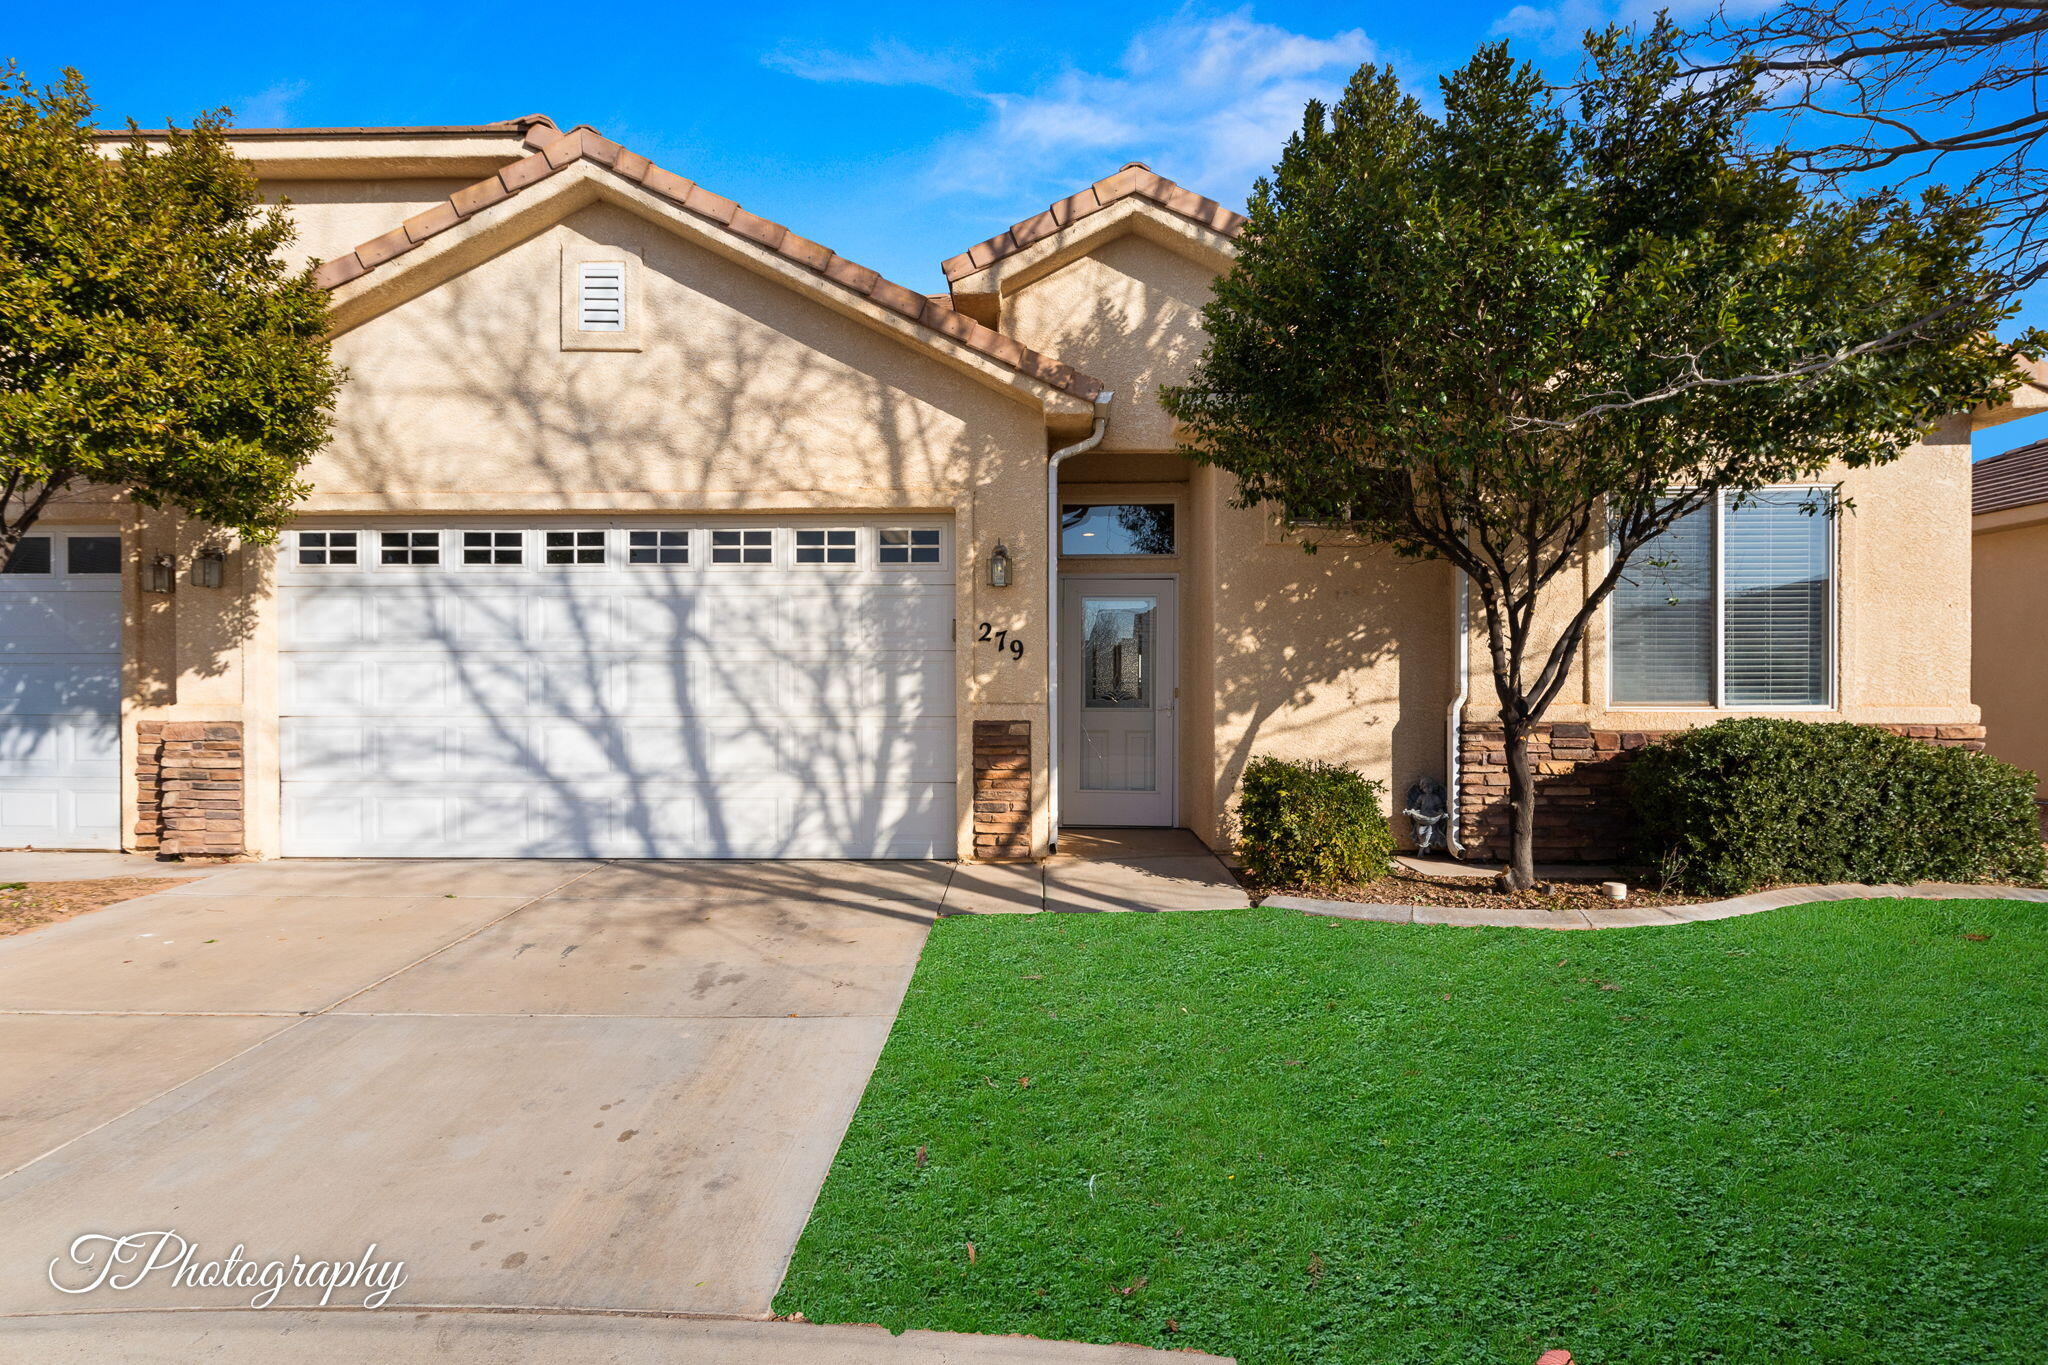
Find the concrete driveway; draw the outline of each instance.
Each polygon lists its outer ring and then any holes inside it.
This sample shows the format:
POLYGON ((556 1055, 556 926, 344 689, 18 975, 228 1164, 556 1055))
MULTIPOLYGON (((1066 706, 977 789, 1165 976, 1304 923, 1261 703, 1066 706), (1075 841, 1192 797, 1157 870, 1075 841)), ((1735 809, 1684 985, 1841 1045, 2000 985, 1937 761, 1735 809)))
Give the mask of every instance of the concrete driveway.
POLYGON ((173 1229, 213 1259, 241 1243, 251 1259, 347 1260, 371 1245, 406 1264, 407 1281, 391 1303, 763 1314, 881 1046, 951 872, 936 864, 789 865, 403 862, 251 864, 1 943, 0 947, 0 1311, 246 1306, 248 1289, 178 1286, 159 1273, 132 1289, 61 1294, 44 1273, 78 1234, 173 1229))
POLYGON ((513 1360, 517 1325, 474 1309, 551 1313, 561 1358, 712 1360, 1110 1360, 1136 1352, 747 1321, 763 1318, 957 870, 945 863, 290 862, 244 865, 0 942, 0 1359, 11 1340, 40 1359, 400 1359, 513 1360), (321 1314, 322 1289, 287 1285, 267 1312, 249 1312, 256 1287, 210 1283, 199 1266, 237 1261, 403 1262, 404 1281, 374 1315, 360 1311, 369 1287, 334 1292, 321 1314), (168 1232, 143 1244, 165 1258, 189 1243, 187 1265, 135 1275, 148 1254, 107 1276, 106 1242, 75 1239, 168 1232))

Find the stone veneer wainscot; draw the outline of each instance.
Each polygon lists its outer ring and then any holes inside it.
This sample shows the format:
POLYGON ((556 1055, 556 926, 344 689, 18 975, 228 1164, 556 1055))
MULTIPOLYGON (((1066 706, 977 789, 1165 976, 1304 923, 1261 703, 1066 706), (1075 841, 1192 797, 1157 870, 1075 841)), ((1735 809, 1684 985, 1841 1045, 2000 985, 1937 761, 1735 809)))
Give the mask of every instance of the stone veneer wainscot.
POLYGON ((137 818, 133 830, 133 847, 167 856, 231 857, 244 851, 243 786, 244 782, 243 729, 239 722, 176 722, 144 721, 137 724, 137 818))
MULTIPOLYGON (((1529 745, 1539 801, 1534 856, 1544 862, 1610 862, 1628 855, 1629 812, 1621 778, 1634 752, 1674 732, 1604 730, 1584 723, 1559 722, 1537 726, 1529 745)), ((1467 723, 1461 728, 1458 827, 1468 860, 1505 863, 1510 855, 1508 831, 1508 780, 1504 733, 1499 723, 1467 723)), ((1985 729, 1980 725, 1892 725, 1879 727, 1932 743, 1983 750, 1985 729)))

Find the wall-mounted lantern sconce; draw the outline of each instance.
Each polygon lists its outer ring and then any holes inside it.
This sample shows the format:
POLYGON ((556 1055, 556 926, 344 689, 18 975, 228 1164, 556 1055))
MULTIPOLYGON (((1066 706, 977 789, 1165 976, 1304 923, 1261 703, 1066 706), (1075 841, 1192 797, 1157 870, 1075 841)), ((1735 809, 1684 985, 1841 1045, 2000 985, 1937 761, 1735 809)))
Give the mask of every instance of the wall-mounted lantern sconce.
POLYGON ((169 554, 158 554, 143 568, 142 585, 145 592, 157 594, 171 594, 175 588, 175 563, 169 554))
POLYGON ((1010 553, 1002 542, 998 542, 989 559, 989 583, 991 587, 1004 588, 1010 586, 1011 581, 1012 563, 1010 553))
POLYGON ((220 548, 209 546, 202 550, 194 559, 190 575, 193 585, 201 588, 218 589, 222 585, 225 554, 220 548))

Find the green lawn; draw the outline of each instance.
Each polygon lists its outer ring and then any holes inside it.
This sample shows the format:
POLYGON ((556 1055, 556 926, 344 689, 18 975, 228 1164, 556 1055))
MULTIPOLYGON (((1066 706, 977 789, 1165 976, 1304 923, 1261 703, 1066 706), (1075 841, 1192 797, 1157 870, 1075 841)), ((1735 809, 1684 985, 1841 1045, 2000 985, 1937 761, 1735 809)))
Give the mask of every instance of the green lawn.
POLYGON ((961 917, 940 922, 775 1305, 817 1320, 1201 1348, 1253 1362, 1532 1362, 1542 1348, 1568 1346, 1585 1365, 1822 1361, 2029 1362, 2048 1359, 2048 905, 1872 900, 1816 904, 1694 926, 1584 933, 1391 926, 1260 910, 1151 915, 961 917))

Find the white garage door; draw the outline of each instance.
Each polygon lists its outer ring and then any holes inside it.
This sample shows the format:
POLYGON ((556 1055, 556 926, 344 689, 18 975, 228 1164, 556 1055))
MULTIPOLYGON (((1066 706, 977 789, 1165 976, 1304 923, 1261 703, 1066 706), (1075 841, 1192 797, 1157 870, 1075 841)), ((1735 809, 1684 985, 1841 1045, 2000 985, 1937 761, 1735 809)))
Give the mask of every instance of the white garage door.
POLYGON ((0 584, 0 848, 115 848, 119 846, 119 680, 121 649, 121 553, 119 536, 109 527, 39 533, 24 538, 0 584))
POLYGON ((943 522, 900 518, 888 521, 679 521, 336 525, 294 532, 281 563, 283 851, 288 855, 888 858, 952 857, 955 838, 954 606, 949 528, 943 522))

